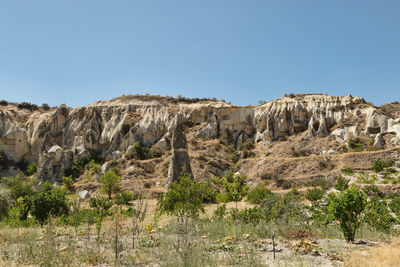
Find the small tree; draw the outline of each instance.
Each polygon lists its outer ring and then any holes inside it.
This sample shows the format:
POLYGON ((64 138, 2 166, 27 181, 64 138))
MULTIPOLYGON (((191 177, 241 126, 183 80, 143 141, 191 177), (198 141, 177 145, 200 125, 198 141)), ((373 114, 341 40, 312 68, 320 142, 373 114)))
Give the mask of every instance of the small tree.
POLYGON ((189 246, 188 238, 189 232, 189 220, 197 218, 201 212, 204 213, 204 204, 202 203, 203 197, 202 193, 203 191, 201 187, 193 181, 193 179, 189 176, 185 175, 180 177, 179 184, 176 180, 169 185, 168 192, 164 195, 160 195, 157 205, 157 214, 159 215, 163 214, 176 216, 178 227, 178 235, 177 250, 185 264, 188 262, 188 255, 186 250, 182 253, 180 244, 182 241, 184 250, 189 246))
POLYGON ((95 209, 96 215, 96 222, 97 238, 99 244, 100 242, 100 238, 102 226, 102 223, 105 218, 109 213, 109 209, 112 207, 112 203, 109 199, 99 196, 98 197, 94 197, 90 199, 90 206, 95 209))
POLYGON ((77 237, 78 232, 78 228, 82 222, 84 218, 84 214, 81 212, 81 208, 80 203, 81 203, 79 198, 75 198, 74 200, 70 202, 70 217, 69 224, 75 228, 75 237, 77 237))
POLYGON ((363 191, 356 187, 353 186, 345 190, 336 194, 331 194, 328 207, 329 210, 336 220, 338 220, 343 233, 346 240, 350 242, 354 242, 356 232, 360 225, 362 221, 362 215, 364 214, 365 208, 367 204, 367 196, 363 191))
POLYGON ((107 171, 104 175, 100 177, 100 181, 101 185, 100 192, 101 192, 107 195, 110 200, 112 198, 112 194, 116 194, 117 193, 121 190, 120 187, 121 177, 116 174, 115 172, 110 170, 111 171, 107 171))
POLYGON ((136 248, 135 247, 135 241, 137 237, 138 236, 139 236, 144 227, 144 219, 146 215, 147 211, 148 201, 145 201, 143 196, 143 192, 139 192, 138 198, 135 203, 132 203, 132 226, 131 230, 132 236, 132 249, 136 248))

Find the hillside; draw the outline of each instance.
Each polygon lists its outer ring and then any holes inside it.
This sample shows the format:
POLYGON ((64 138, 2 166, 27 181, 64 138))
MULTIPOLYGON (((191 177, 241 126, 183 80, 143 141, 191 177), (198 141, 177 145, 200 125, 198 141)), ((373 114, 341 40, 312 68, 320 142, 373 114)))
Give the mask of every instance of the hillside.
MULTIPOLYGON (((22 162, 38 162, 37 178, 61 183, 66 170, 70 169, 74 162, 96 156, 103 165, 103 171, 114 166, 119 166, 125 188, 134 190, 144 185, 150 193, 159 194, 164 188, 171 152, 171 134, 175 126, 174 119, 178 114, 182 115, 182 124, 188 140, 188 151, 195 179, 204 180, 217 176, 222 176, 229 170, 237 171, 246 176, 249 185, 254 186, 263 180, 268 180, 271 188, 301 186, 321 177, 333 182, 343 168, 368 169, 376 158, 388 157, 399 158, 400 132, 399 101, 377 107, 359 97, 309 94, 303 95, 290 95, 256 106, 241 107, 213 99, 194 99, 132 95, 101 101, 82 107, 71 108, 63 105, 57 108, 41 108, 34 106, 3 102, 0 108, 0 150, 2 154, 0 176, 14 176, 22 162), (136 158, 132 153, 132 146, 135 142, 145 149, 144 155, 136 158)), ((81 172, 79 187, 95 190, 98 183, 87 172, 81 172)))

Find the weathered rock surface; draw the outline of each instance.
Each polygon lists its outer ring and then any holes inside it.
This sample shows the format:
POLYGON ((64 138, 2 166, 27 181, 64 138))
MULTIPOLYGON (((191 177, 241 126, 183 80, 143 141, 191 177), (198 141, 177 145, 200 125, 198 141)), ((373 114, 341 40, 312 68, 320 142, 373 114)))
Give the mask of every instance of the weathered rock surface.
POLYGON ((183 119, 182 118, 182 114, 177 114, 174 121, 175 126, 172 135, 172 156, 170 162, 167 181, 166 185, 170 184, 170 183, 175 181, 179 181, 181 175, 188 175, 193 177, 193 175, 190 163, 187 146, 187 141, 184 132, 182 128, 183 119))
POLYGON ((268 143, 284 139, 288 136, 303 133, 310 137, 322 137, 332 135, 338 142, 344 142, 350 137, 364 135, 374 138, 378 134, 394 133, 392 140, 400 145, 400 120, 395 113, 389 114, 391 108, 382 109, 365 102, 362 98, 349 96, 305 95, 295 95, 274 100, 258 106, 237 107, 222 101, 181 101, 176 99, 153 96, 125 96, 106 101, 99 101, 84 107, 70 108, 64 105, 56 109, 32 111, 18 108, 13 104, 0 108, 0 149, 16 162, 24 158, 30 162, 39 161, 38 179, 61 179, 64 170, 70 166, 73 160, 84 158, 94 152, 100 152, 104 158, 116 160, 122 156, 119 151, 125 152, 136 141, 146 145, 155 144, 161 150, 168 150, 172 145, 171 139, 176 128, 175 115, 179 113, 183 121, 181 127, 196 127, 196 136, 207 139, 218 138, 237 147, 247 141, 268 143))

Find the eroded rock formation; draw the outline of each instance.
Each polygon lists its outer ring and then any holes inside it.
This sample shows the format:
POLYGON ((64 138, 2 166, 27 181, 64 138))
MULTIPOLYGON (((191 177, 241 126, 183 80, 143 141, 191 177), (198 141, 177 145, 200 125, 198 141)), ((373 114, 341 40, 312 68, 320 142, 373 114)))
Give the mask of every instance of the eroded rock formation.
POLYGON ((182 126, 183 121, 182 114, 177 114, 173 124, 175 125, 172 134, 172 139, 171 148, 172 156, 170 162, 167 181, 166 186, 172 182, 177 181, 179 182, 181 175, 185 175, 193 177, 193 175, 190 163, 187 146, 187 142, 182 126))
MULTIPOLYGON (((7 106, 0 106, 0 150, 15 162, 24 159, 30 162, 39 161, 38 177, 42 179, 60 179, 63 171, 74 160, 86 157, 94 152, 101 153, 104 158, 115 160, 123 157, 128 148, 137 141, 145 145, 154 145, 165 151, 174 146, 173 133, 180 127, 194 127, 196 137, 206 139, 219 138, 229 144, 238 147, 247 141, 260 142, 266 145, 277 140, 283 140, 288 136, 304 133, 309 137, 323 137, 331 135, 338 142, 345 142, 348 138, 364 135, 374 139, 380 133, 392 143, 400 145, 400 120, 395 113, 389 113, 393 108, 378 108, 359 97, 346 96, 308 95, 293 95, 274 100, 258 106, 238 107, 226 102, 213 100, 190 101, 154 96, 125 96, 106 101, 99 101, 84 107, 70 108, 64 105, 50 110, 31 110, 21 109, 11 103, 7 106), (181 126, 177 127, 175 117, 179 113, 182 118, 181 126)), ((385 149, 386 143, 378 136, 376 144, 385 149)))

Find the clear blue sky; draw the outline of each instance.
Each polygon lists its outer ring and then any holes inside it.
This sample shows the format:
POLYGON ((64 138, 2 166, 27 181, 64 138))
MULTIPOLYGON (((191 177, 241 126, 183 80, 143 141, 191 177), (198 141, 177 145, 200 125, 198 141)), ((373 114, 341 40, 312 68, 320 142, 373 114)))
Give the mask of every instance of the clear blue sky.
POLYGON ((378 105, 400 99, 400 1, 396 0, 312 0, 273 1, 239 0, 181 0, 107 0, 1 0, 0 5, 0 99, 57 105, 64 102, 71 106, 79 106, 125 94, 153 94, 194 97, 220 97, 239 105, 255 104, 260 100, 270 100, 281 96, 285 93, 319 92, 335 95, 359 95, 378 105))

